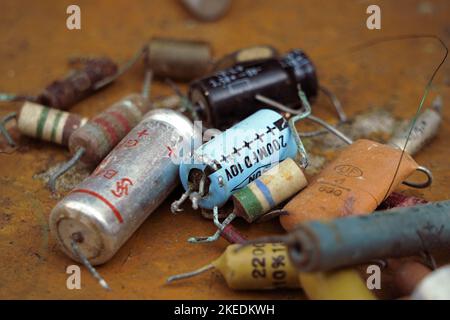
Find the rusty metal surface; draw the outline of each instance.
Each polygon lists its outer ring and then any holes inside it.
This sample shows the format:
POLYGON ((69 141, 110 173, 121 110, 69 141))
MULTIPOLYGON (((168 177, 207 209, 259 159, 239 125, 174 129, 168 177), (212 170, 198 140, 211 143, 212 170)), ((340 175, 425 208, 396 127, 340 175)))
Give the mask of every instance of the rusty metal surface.
MULTIPOLYGON (((245 46, 268 43, 283 52, 296 47, 304 49, 317 66, 320 81, 338 94, 350 116, 381 106, 398 118, 410 118, 414 113, 427 80, 444 52, 434 40, 408 40, 383 44, 351 54, 343 54, 345 49, 373 38, 406 33, 437 33, 450 43, 450 4, 447 0, 425 1, 377 1, 382 10, 382 30, 370 31, 365 27, 367 1, 288 0, 272 1, 239 0, 233 2, 229 12, 223 19, 213 23, 201 23, 192 19, 176 1, 105 1, 78 1, 82 14, 82 31, 70 31, 65 28, 66 10, 71 1, 41 1, 3 0, 0 4, 0 85, 1 91, 37 94, 52 80, 60 77, 68 71, 67 58, 74 56, 107 55, 119 63, 130 57, 152 36, 170 36, 211 41, 215 58, 245 46)), ((225 281, 214 272, 168 286, 164 284, 166 277, 200 267, 218 257, 226 247, 225 239, 209 245, 190 245, 186 241, 189 236, 212 233, 215 228, 211 222, 188 209, 177 217, 170 214, 170 204, 182 190, 178 188, 119 251, 113 260, 98 268, 113 290, 107 293, 82 269, 82 290, 67 290, 65 267, 74 263, 60 251, 48 231, 48 216, 57 199, 53 198, 40 179, 32 178, 69 157, 68 150, 51 144, 21 137, 21 147, 14 151, 8 148, 0 154, 0 298, 86 299, 113 298, 187 298, 211 299, 228 298, 269 299, 299 299, 305 296, 297 290, 235 292, 227 288, 225 281)), ((433 201, 450 198, 450 149, 446 137, 450 135, 450 109, 446 105, 450 99, 450 65, 447 61, 436 80, 428 102, 439 92, 444 99, 443 124, 437 138, 415 158, 419 164, 428 166, 434 173, 435 181, 432 187, 421 191, 408 189, 408 193, 433 201)), ((90 117, 107 107, 125 95, 140 89, 144 71, 140 64, 108 87, 74 106, 71 111, 90 117)), ((236 223, 236 227, 251 238, 283 232, 277 220, 249 227, 246 223, 236 223)), ((326 98, 320 97, 313 107, 315 115, 334 121, 334 114, 326 98)), ((170 94, 170 89, 162 83, 154 83, 152 95, 170 94)), ((0 117, 19 108, 21 104, 1 103, 0 117)), ((0 139, 0 149, 5 150, 5 141, 0 139)))

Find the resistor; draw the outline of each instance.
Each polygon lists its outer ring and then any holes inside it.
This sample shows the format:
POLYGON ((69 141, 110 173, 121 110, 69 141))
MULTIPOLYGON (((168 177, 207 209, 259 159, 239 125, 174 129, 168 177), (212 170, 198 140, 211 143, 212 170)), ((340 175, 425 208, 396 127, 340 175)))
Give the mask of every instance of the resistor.
MULTIPOLYGON (((288 245, 291 259, 295 266, 301 271, 305 272, 330 270, 336 268, 358 264, 381 258, 410 256, 424 251, 429 252, 450 245, 450 201, 443 201, 412 207, 392 209, 385 212, 379 211, 367 216, 355 216, 339 218, 330 221, 322 222, 318 220, 299 224, 282 242, 288 245)), ((268 241, 263 237, 260 241, 268 241)), ((276 238, 277 242, 282 240, 276 238)))
POLYGON ((145 56, 147 67, 151 68, 155 76, 164 78, 167 77, 176 80, 180 80, 187 81, 204 75, 211 68, 212 52, 210 44, 204 41, 188 40, 165 38, 154 38, 145 46, 145 56))
POLYGON ((419 115, 416 120, 413 129, 409 124, 405 124, 395 131, 388 144, 400 149, 404 149, 408 154, 413 155, 423 148, 437 133, 442 119, 442 99, 439 95, 432 103, 432 106, 419 115))
POLYGON ((74 131, 81 127, 87 122, 87 118, 82 117, 78 115, 56 109, 50 108, 31 102, 25 102, 18 113, 15 112, 8 115, 1 121, 2 131, 11 146, 15 146, 16 144, 10 136, 4 127, 5 122, 8 120, 16 119, 18 128, 21 134, 46 141, 52 142, 66 146, 68 144, 69 138, 74 131))
POLYGON ((214 70, 218 71, 230 68, 235 65, 241 63, 251 62, 255 62, 268 59, 276 59, 279 53, 275 48, 269 45, 256 45, 240 49, 226 55, 214 63, 214 70))
POLYGON ((54 81, 49 85, 36 97, 10 94, 0 94, 0 101, 17 101, 30 100, 49 107, 66 110, 71 106, 115 79, 118 73, 118 66, 108 58, 105 57, 101 58, 83 59, 83 68, 74 70, 67 75, 64 79, 54 81), (108 79, 107 83, 102 81, 108 79))
POLYGON ((126 97, 91 119, 82 127, 73 132, 69 139, 69 149, 72 157, 68 162, 63 165, 50 177, 49 182, 50 189, 54 192, 57 178, 64 173, 79 161, 89 166, 93 166, 99 163, 114 147, 142 118, 151 108, 151 104, 148 100, 148 89, 150 85, 151 77, 151 72, 147 72, 142 94, 132 94, 126 97))
POLYGON ((174 281, 192 277, 214 268, 221 273, 229 287, 236 290, 250 290, 255 289, 260 290, 286 288, 300 288, 298 272, 289 260, 287 249, 283 244, 272 243, 252 245, 237 251, 238 245, 229 245, 220 257, 206 266, 199 269, 193 272, 172 276, 166 280, 169 283, 174 281))
MULTIPOLYGON (((302 169, 292 158, 287 158, 261 175, 261 176, 243 188, 235 192, 231 197, 234 207, 233 212, 221 223, 219 220, 217 207, 214 208, 214 224, 218 227, 218 231, 212 236, 208 237, 200 237, 190 238, 188 241, 192 243, 199 243, 212 242, 218 239, 220 235, 224 233, 229 225, 236 217, 240 217, 251 223, 259 219, 265 218, 267 213, 274 208, 297 193, 307 185, 307 181, 302 169)), ((269 216, 273 217, 275 216, 272 212, 269 216)))

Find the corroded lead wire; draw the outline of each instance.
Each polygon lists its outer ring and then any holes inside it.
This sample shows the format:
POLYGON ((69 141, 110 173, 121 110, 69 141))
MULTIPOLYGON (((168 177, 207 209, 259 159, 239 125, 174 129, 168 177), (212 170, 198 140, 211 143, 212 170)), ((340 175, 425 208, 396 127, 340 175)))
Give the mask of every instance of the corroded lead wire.
POLYGON ((213 220, 218 229, 212 236, 204 237, 192 237, 188 239, 188 242, 193 243, 204 243, 213 242, 218 240, 222 232, 225 228, 227 226, 237 217, 235 213, 233 213, 229 214, 227 218, 221 223, 219 220, 218 206, 214 206, 213 211, 213 220))
POLYGON ((17 119, 17 113, 15 112, 13 112, 8 114, 0 120, 0 131, 1 133, 5 138, 8 144, 12 147, 16 147, 17 145, 13 138, 11 136, 6 128, 6 123, 13 119, 17 119))
POLYGON ((214 268, 214 265, 210 264, 207 265, 202 267, 194 271, 176 275, 167 278, 166 282, 169 283, 175 281, 192 277, 198 275, 207 271, 214 268))
POLYGON ((81 147, 75 153, 71 159, 60 166, 50 177, 48 183, 48 185, 50 189, 53 193, 56 192, 56 180, 74 166, 83 155, 85 153, 85 149, 81 147))
POLYGON ((80 259, 85 266, 89 271, 91 274, 99 283, 105 290, 111 291, 111 289, 107 283, 103 278, 92 265, 86 257, 84 256, 79 248, 78 243, 80 243, 81 239, 80 240, 80 235, 76 233, 72 235, 72 237, 71 246, 73 251, 80 259))
POLYGON ((184 210, 180 208, 180 205, 184 203, 189 197, 193 190, 189 189, 185 191, 178 200, 174 201, 171 205, 171 211, 174 215, 175 214, 178 212, 180 212, 184 210))

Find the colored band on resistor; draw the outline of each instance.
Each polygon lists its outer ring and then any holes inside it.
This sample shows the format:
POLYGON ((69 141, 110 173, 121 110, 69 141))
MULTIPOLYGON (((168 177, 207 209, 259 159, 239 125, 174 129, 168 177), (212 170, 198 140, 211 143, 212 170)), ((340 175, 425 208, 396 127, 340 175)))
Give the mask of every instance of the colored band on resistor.
POLYGON ((49 108, 38 104, 27 102, 22 107, 18 119, 18 126, 21 133, 33 137, 47 141, 64 145, 68 145, 68 140, 71 134, 77 129, 86 123, 87 119, 74 114, 55 109, 49 108))
POLYGON ((269 204, 270 207, 275 207, 276 204, 275 203, 273 199, 272 195, 270 191, 267 187, 263 182, 259 180, 255 180, 255 184, 259 189, 262 193, 265 198, 265 199, 269 204))

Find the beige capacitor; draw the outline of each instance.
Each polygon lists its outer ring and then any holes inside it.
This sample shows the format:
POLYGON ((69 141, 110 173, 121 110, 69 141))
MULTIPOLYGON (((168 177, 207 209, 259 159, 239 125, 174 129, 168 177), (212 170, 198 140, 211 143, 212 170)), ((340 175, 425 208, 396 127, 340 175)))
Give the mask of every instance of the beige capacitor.
POLYGON ((290 231, 299 223, 312 220, 326 220, 354 214, 372 213, 388 194, 416 170, 420 166, 406 153, 402 154, 401 150, 369 140, 361 139, 343 149, 335 160, 328 164, 309 186, 288 202, 284 208, 287 214, 280 217, 281 223, 286 230, 290 231), (401 164, 396 171, 401 158, 401 164))

